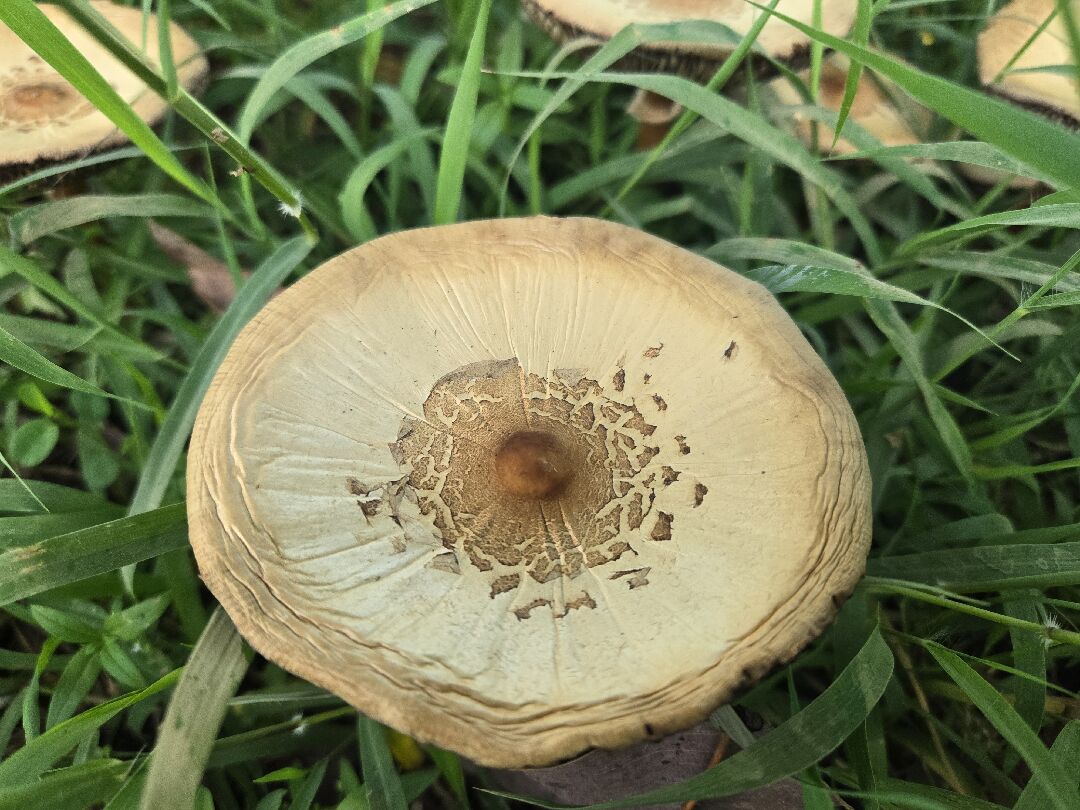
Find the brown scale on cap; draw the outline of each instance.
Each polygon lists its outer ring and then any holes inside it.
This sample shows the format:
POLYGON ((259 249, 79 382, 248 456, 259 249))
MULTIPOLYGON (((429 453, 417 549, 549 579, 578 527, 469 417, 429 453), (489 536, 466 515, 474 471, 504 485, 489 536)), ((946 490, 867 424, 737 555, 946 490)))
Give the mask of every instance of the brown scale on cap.
MULTIPOLYGON (((491 598, 519 587, 523 573, 536 583, 549 586, 561 577, 566 594, 590 595, 577 580, 588 569, 613 562, 626 554, 636 554, 635 544, 670 538, 670 531, 644 532, 658 489, 677 481, 681 472, 657 461, 659 450, 651 438, 657 427, 647 422, 634 403, 577 372, 563 370, 548 376, 525 373, 516 357, 504 361, 470 364, 439 379, 424 404, 424 419, 406 418, 392 452, 402 468, 412 470, 407 481, 420 512, 431 517, 445 549, 459 551, 465 560, 492 578, 491 598)), ((551 604, 547 595, 519 618, 527 618, 536 607, 551 604)), ((579 605, 592 607, 592 597, 579 605)))

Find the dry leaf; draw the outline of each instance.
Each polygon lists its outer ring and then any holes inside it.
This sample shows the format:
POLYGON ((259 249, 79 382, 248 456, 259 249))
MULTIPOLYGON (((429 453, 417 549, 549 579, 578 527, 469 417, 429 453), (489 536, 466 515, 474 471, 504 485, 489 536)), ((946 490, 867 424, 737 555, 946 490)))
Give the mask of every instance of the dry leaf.
MULTIPOLYGON (((210 310, 218 314, 223 313, 236 295, 236 285, 227 265, 188 240, 171 230, 150 220, 149 226, 152 238, 166 255, 186 268, 193 291, 199 299, 205 303, 210 310)), ((245 272, 243 276, 247 277, 250 273, 245 272)))

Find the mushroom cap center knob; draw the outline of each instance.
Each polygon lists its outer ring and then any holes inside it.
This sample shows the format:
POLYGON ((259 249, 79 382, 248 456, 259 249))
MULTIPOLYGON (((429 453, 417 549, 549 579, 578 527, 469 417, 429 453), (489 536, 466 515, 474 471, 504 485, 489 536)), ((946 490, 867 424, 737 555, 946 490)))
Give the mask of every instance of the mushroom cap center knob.
POLYGON ((542 431, 518 431, 508 437, 496 453, 495 460, 496 473, 500 484, 506 491, 515 496, 540 500, 554 498, 563 492, 571 478, 570 456, 556 437, 550 433, 542 431))

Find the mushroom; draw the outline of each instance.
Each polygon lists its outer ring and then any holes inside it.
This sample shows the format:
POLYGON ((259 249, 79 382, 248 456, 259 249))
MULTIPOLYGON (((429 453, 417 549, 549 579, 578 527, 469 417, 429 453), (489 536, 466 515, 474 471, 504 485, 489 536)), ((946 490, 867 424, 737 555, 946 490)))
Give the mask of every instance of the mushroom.
MULTIPOLYGON (((913 102, 905 103, 901 109, 892 99, 907 99, 898 88, 876 75, 863 71, 849 113, 849 121, 860 127, 885 146, 896 146, 922 143, 931 121, 931 115, 927 109, 913 102)), ((827 110, 838 113, 843 101, 850 60, 843 55, 833 54, 823 62, 817 104, 827 110)), ((771 81, 769 86, 778 101, 785 105, 800 105, 805 103, 804 98, 788 78, 780 77, 771 81)), ((808 146, 812 144, 812 121, 798 114, 793 117, 797 134, 808 146)), ((819 124, 819 147, 829 149, 836 131, 829 125, 819 124)), ((830 150, 836 154, 850 154, 859 150, 847 138, 841 138, 830 150)), ((798 74, 804 83, 809 81, 809 71, 798 74)))
MULTIPOLYGON (((123 142, 126 138, 104 114, 98 111, 70 84, 7 27, 0 23, 0 168, 56 160, 123 142)), ((124 100, 148 123, 157 122, 168 106, 118 60, 99 44, 63 9, 56 5, 40 4, 39 8, 96 68, 124 100)), ((193 39, 176 24, 171 24, 172 49, 181 85, 189 89, 201 82, 207 73, 207 63, 193 39)), ((143 42, 144 16, 140 9, 121 6, 102 0, 91 0, 90 5, 132 43, 143 42)), ((156 64, 159 58, 155 16, 150 14, 145 53, 156 64)))
POLYGON ((1074 71, 1056 73, 1052 68, 1075 64, 1065 20, 1057 11, 1056 0, 1014 0, 994 15, 978 38, 977 50, 980 81, 993 93, 1074 128, 1080 126, 1080 89, 1074 71), (1027 42, 1051 16, 1055 15, 1043 31, 1027 42))
MULTIPOLYGON (((743 0, 639 0, 629 3, 619 0, 523 0, 524 9, 558 41, 584 36, 606 41, 630 23, 655 24, 704 20, 723 24, 741 37, 749 32, 761 9, 743 0)), ((708 78, 735 47, 729 39, 718 43, 684 42, 650 43, 635 50, 637 64, 647 68, 681 73, 699 78, 708 78)), ((806 60, 810 50, 810 39, 780 19, 772 16, 764 25, 756 41, 758 51, 782 63, 797 64, 806 60)), ((821 3, 821 29, 833 35, 842 37, 851 29, 857 14, 857 0, 829 0, 821 3)), ((779 0, 776 11, 808 24, 813 24, 815 0, 779 0)))
MULTIPOLYGON (((704 20, 721 23, 742 37, 749 32, 760 10, 743 0, 645 0, 630 4, 616 0, 523 0, 524 10, 558 41, 584 36, 601 40, 609 39, 630 23, 652 24, 704 20)), ((735 46, 729 41, 712 44, 683 42, 653 43, 639 47, 625 63, 631 67, 680 73, 702 80, 711 77, 735 46)), ((638 89, 627 108, 627 113, 641 124, 637 148, 652 148, 663 138, 669 123, 682 112, 682 106, 655 93, 638 89)), ((808 37, 774 16, 766 22, 755 42, 759 50, 776 61, 797 64, 806 60, 811 43, 808 37)), ((821 4, 823 30, 836 35, 847 34, 854 22, 858 6, 856 0, 831 0, 821 4)), ((779 0, 776 10, 808 23, 813 21, 814 0, 779 0)), ((761 70, 768 73, 770 65, 763 61, 761 70)))
POLYGON ((272 662, 334 692, 380 722, 493 767, 540 767, 592 747, 617 748, 694 725, 741 687, 794 656, 823 630, 863 572, 870 535, 870 478, 858 426, 839 386, 788 316, 762 286, 658 238, 603 220, 534 218, 476 222, 396 233, 344 252, 284 291, 243 329, 213 380, 196 420, 188 463, 189 533, 202 577, 249 642, 272 662))
MULTIPOLYGON (((978 39, 977 52, 980 82, 992 93, 1072 128, 1080 127, 1080 90, 1074 73, 1064 74, 1051 70, 1062 65, 1072 65, 1074 61, 1064 17, 1057 13, 1056 0, 1014 0, 993 15, 978 39), (1039 34, 1035 34, 1049 18, 1049 23, 1039 34)), ((961 173, 978 183, 986 185, 1006 184, 1008 188, 1030 190, 1040 187, 1039 180, 989 167, 963 163, 959 165, 961 173)))

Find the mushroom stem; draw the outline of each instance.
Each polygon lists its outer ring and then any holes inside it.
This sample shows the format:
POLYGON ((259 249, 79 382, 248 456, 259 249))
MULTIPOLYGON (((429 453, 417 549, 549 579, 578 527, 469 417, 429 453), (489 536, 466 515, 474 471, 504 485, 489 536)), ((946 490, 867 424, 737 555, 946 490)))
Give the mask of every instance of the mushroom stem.
POLYGON ((636 146, 638 150, 651 149, 660 143, 671 128, 671 124, 683 111, 682 105, 652 91, 637 89, 627 108, 627 114, 639 122, 640 126, 636 146))
MULTIPOLYGON (((517 770, 497 769, 487 771, 491 782, 497 788, 543 801, 566 805, 581 805, 622 799, 686 780, 719 763, 734 747, 727 736, 707 722, 684 731, 617 750, 594 750, 566 762, 549 767, 517 770)), ((801 785, 793 779, 784 779, 762 788, 722 798, 682 804, 674 803, 651 806, 651 810, 684 810, 688 804, 702 810, 794 810, 803 807, 801 785)))

